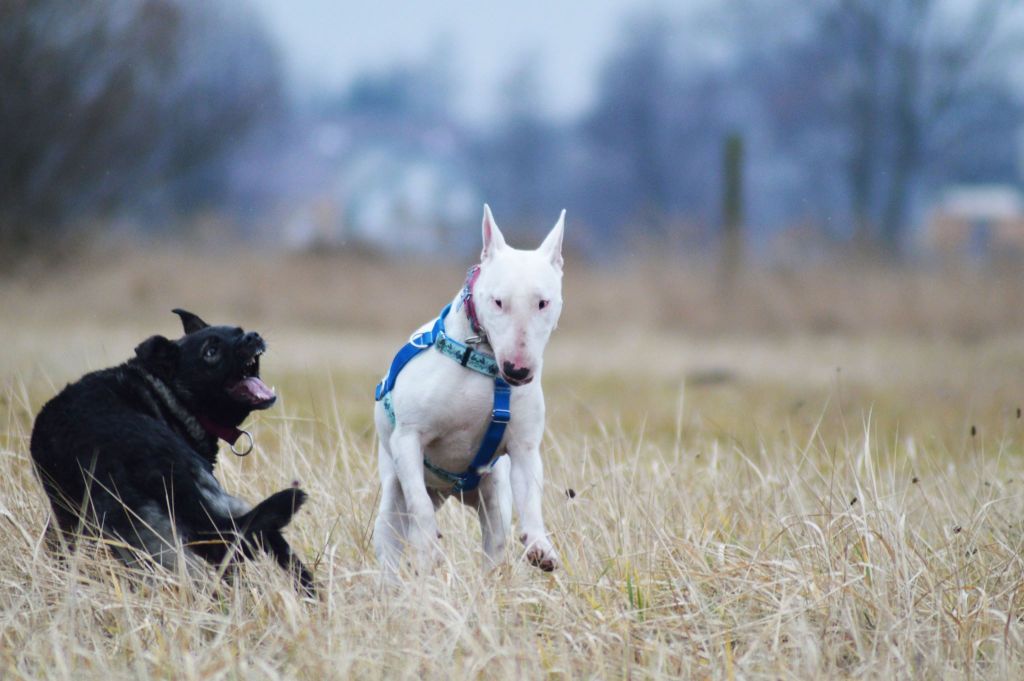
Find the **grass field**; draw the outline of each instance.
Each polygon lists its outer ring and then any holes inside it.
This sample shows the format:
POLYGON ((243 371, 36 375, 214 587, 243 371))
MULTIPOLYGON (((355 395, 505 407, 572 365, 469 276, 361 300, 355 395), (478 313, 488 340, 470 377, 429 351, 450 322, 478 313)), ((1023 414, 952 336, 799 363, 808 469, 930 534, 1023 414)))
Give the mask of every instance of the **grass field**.
POLYGON ((544 383, 548 404, 544 513, 565 568, 549 576, 528 566, 513 549, 506 567, 483 575, 476 515, 449 502, 439 517, 448 564, 397 589, 380 587, 370 536, 378 492, 372 424, 372 386, 407 333, 438 310, 460 285, 460 268, 423 263, 388 264, 366 258, 114 253, 58 268, 39 264, 0 282, 0 678, 138 679, 415 678, 925 678, 1024 678, 1024 305, 1024 277, 973 272, 907 273, 881 269, 752 273, 725 303, 710 273, 663 263, 567 272, 564 322, 549 346, 544 383), (245 460, 222 452, 219 475, 229 491, 254 500, 299 479, 312 498, 287 531, 323 586, 319 601, 297 596, 284 574, 266 562, 248 565, 235 585, 162 573, 130 574, 95 544, 60 562, 42 546, 47 506, 30 467, 28 444, 33 414, 60 386, 87 370, 121 362, 147 334, 177 334, 174 306, 262 331, 271 345, 262 372, 282 396, 276 407, 252 420, 258 450, 245 460))

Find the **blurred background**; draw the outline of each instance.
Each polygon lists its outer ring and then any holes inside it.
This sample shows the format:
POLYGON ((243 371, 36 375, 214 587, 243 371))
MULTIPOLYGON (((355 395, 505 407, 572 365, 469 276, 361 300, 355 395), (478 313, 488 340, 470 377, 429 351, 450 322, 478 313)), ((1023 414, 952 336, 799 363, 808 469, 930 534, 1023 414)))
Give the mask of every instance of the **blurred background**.
MULTIPOLYGON (((334 677, 383 661, 422 677, 509 668, 515 676, 586 675, 574 660, 584 654, 605 677, 763 676, 801 678, 1021 678, 1020 574, 1024 543, 1024 12, 1021 0, 428 0, 0 0, 0 546, 0 671, 33 679, 89 668, 106 679, 195 675, 334 677), (248 421, 259 449, 245 460, 222 453, 217 473, 228 489, 252 500, 299 479, 312 500, 288 535, 334 593, 324 611, 345 616, 305 618, 287 599, 214 598, 211 608, 177 590, 123 589, 111 570, 45 569, 39 546, 47 512, 28 458, 30 427, 42 403, 85 372, 123 362, 148 335, 180 336, 176 307, 263 334, 271 348, 260 369, 282 399, 248 421), (403 342, 456 295, 478 254, 485 200, 512 246, 533 248, 566 208, 564 312, 544 356, 546 514, 568 569, 546 588, 516 569, 492 584, 452 578, 418 610, 381 597, 369 540, 378 493, 372 390, 403 342), (439 613, 477 608, 438 627, 439 613)), ((459 564, 477 560, 469 516, 450 503, 440 524, 459 564)))
POLYGON ((467 259, 477 247, 481 203, 488 201, 514 241, 527 243, 569 209, 569 249, 595 264, 651 254, 800 265, 854 253, 908 262, 955 256, 983 263, 1024 254, 1024 203, 1021 198, 1024 106, 1024 25, 1018 3, 1007 0, 737 0, 637 3, 626 0, 498 5, 440 1, 435 3, 227 0, 197 3, 180 0, 5 0, 0 6, 0 239, 5 258, 109 236, 180 241, 198 239, 292 252, 326 249, 467 259))
POLYGON ((1024 8, 1012 0, 732 0, 638 3, 627 0, 501 4, 239 0, 81 0, 0 1, 0 314, 31 349, 38 348, 38 325, 105 324, 138 333, 168 326, 167 309, 183 305, 216 319, 380 335, 383 350, 366 363, 385 363, 390 347, 452 296, 478 252, 482 204, 488 201, 512 245, 531 248, 567 208, 567 303, 562 327, 574 331, 665 333, 677 347, 682 336, 759 333, 857 336, 906 333, 971 341, 1024 329, 1024 8))

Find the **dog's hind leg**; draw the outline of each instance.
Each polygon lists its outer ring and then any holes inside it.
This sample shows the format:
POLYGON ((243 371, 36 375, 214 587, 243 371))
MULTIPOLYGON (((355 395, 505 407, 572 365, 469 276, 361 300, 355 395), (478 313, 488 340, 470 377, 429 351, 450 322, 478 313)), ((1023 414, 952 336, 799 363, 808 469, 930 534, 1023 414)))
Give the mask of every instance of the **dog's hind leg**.
POLYGON ((69 553, 74 551, 77 545, 77 540, 81 530, 81 522, 75 523, 67 520, 61 516, 61 512, 55 510, 52 516, 48 519, 44 533, 44 540, 47 550, 59 556, 64 556, 65 552, 69 553))
POLYGON ((157 565, 179 576, 182 580, 201 581, 208 573, 200 558, 184 546, 167 509, 157 502, 146 502, 134 510, 127 508, 121 500, 108 496, 101 496, 97 501, 97 510, 103 522, 98 531, 104 538, 104 542, 113 555, 130 568, 145 568, 157 565))
MULTIPOLYGON (((139 507, 137 514, 132 514, 131 531, 119 530, 117 535, 150 556, 155 563, 174 573, 196 580, 206 575, 206 570, 197 556, 183 546, 172 519, 167 510, 156 503, 150 502, 139 507)), ((129 566, 140 562, 140 556, 131 556, 131 552, 122 548, 116 552, 129 566)))
POLYGON ((404 496, 391 460, 390 454, 382 443, 379 453, 379 466, 382 488, 379 510, 375 523, 373 540, 377 560, 389 577, 394 577, 397 572, 408 528, 408 516, 404 496))
POLYGON ((485 556, 485 571, 491 570, 503 561, 511 526, 511 490, 509 478, 509 459, 507 455, 499 458, 489 475, 485 476, 480 483, 477 504, 477 512, 481 527, 483 549, 485 556))

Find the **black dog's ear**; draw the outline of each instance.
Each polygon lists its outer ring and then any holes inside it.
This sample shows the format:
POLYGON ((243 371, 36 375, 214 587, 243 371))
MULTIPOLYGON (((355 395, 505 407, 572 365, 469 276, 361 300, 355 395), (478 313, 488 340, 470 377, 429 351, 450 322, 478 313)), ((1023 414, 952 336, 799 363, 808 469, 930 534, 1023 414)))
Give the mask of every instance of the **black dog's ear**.
POLYGON ((158 376, 164 378, 169 378, 173 375, 179 360, 180 350, 177 344, 160 335, 155 335, 140 343, 135 349, 136 357, 141 361, 142 365, 158 376))
POLYGON ((208 324, 195 314, 179 308, 171 310, 181 318, 185 334, 190 334, 208 327, 208 324))

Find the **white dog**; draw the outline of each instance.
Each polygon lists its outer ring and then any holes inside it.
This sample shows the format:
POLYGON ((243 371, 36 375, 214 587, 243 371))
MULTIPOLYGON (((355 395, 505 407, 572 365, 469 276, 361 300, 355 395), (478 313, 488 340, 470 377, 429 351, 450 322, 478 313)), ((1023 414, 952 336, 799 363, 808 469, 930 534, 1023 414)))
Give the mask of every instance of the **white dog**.
POLYGON ((441 560, 435 510, 450 496, 457 496, 477 510, 489 567, 501 562, 511 526, 511 501, 514 497, 527 559, 546 572, 556 569, 560 562, 546 532, 541 505, 543 474, 540 445, 544 430, 545 406, 541 386, 542 354, 562 311, 562 246, 565 211, 537 250, 525 251, 508 247, 491 214, 484 205, 482 262, 471 270, 464 288, 436 321, 421 327, 397 356, 390 371, 378 387, 375 420, 380 443, 379 461, 382 495, 374 536, 376 556, 388 574, 396 573, 405 542, 411 544, 418 567, 428 568, 441 560))

